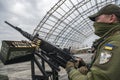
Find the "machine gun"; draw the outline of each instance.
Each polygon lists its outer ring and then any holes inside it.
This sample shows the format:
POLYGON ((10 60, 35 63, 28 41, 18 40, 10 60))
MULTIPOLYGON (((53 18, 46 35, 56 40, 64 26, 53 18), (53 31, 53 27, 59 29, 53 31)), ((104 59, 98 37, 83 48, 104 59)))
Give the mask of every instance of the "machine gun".
MULTIPOLYGON (((20 28, 9 23, 10 22, 5 21, 6 25, 7 24, 19 32, 25 37, 31 41, 36 45, 36 49, 33 51, 32 52, 32 53, 28 55, 22 56, 19 57, 19 56, 16 58, 12 58, 12 59, 7 61, 7 63, 5 60, 3 60, 5 64, 5 61, 7 65, 8 64, 23 62, 26 61, 31 60, 32 72, 32 76, 33 80, 35 79, 36 80, 48 80, 49 74, 52 72, 46 72, 45 70, 45 66, 44 62, 48 63, 48 64, 52 69, 53 80, 58 80, 58 73, 56 72, 60 71, 60 67, 59 69, 60 66, 64 68, 65 68, 67 61, 71 61, 70 60, 74 62, 76 61, 75 56, 74 56, 69 53, 64 51, 58 47, 47 41, 39 37, 39 35, 37 34, 34 36, 33 36, 30 34, 24 31, 20 28), (35 75, 34 68, 34 62, 36 63, 38 67, 41 71, 43 74, 44 75, 44 79, 43 79, 40 77, 37 79, 35 75), (42 66, 39 62, 35 56, 36 56, 40 57, 42 61, 42 66), (45 77, 46 77, 48 78, 45 79, 45 77), (21 59, 23 60, 20 60, 21 59)), ((80 65, 78 66, 82 66, 86 64, 84 62, 80 62, 80 65)))

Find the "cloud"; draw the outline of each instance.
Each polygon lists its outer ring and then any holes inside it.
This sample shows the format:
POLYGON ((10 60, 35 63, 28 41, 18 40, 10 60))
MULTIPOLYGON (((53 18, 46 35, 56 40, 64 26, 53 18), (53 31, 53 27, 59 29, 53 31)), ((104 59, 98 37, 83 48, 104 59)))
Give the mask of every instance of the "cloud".
MULTIPOLYGON (((47 12, 48 11, 49 11, 51 7, 55 5, 55 3, 59 0, 9 0, 11 1, 5 0, 0 0, 0 12, 1 10, 0 15, 0 41, 5 40, 24 40, 25 38, 23 36, 13 29, 3 22, 6 21, 7 21, 11 23, 16 26, 18 26, 24 30, 32 34, 35 28, 42 19, 47 12)), ((1 41, 0 44, 1 46, 1 41)))

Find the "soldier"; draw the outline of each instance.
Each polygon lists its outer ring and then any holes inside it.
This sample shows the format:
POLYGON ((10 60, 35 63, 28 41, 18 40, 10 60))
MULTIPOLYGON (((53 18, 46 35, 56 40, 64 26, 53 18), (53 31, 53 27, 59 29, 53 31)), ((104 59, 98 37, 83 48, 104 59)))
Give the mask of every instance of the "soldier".
POLYGON ((99 36, 100 36, 100 40, 99 38, 95 43, 94 41, 94 46, 96 50, 96 54, 93 60, 90 69, 89 67, 89 70, 87 66, 83 66, 79 68, 75 68, 75 63, 68 61, 67 65, 66 66, 66 70, 68 74, 70 80, 120 80, 120 68, 119 70, 120 64, 120 7, 114 4, 110 4, 100 9, 97 13, 90 16, 89 15, 90 20, 94 21, 95 34, 99 36))

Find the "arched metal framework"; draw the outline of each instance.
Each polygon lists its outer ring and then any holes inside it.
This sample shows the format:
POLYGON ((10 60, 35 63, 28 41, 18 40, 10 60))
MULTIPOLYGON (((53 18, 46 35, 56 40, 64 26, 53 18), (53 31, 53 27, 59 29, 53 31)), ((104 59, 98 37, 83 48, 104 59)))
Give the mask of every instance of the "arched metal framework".
POLYGON ((37 33, 43 38, 52 43, 61 47, 69 47, 80 48, 80 47, 84 41, 90 37, 92 35, 94 35, 94 30, 92 26, 92 20, 91 22, 88 18, 88 16, 93 14, 99 10, 99 9, 105 5, 112 3, 115 4, 115 2, 118 2, 118 0, 59 0, 47 13, 35 29, 33 33, 34 36, 37 33))

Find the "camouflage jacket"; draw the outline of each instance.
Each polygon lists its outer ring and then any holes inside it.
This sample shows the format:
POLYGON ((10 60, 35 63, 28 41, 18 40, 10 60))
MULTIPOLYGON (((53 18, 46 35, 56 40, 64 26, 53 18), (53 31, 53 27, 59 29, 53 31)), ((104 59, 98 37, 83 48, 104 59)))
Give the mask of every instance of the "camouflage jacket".
POLYGON ((120 68, 119 70, 120 64, 120 25, 116 26, 107 32, 106 33, 103 37, 98 40, 99 41, 101 41, 98 45, 97 47, 96 54, 94 61, 90 69, 90 71, 87 71, 89 72, 85 75, 81 73, 76 69, 75 68, 71 69, 71 70, 68 74, 69 78, 71 79, 69 80, 119 80, 120 72, 120 68))

